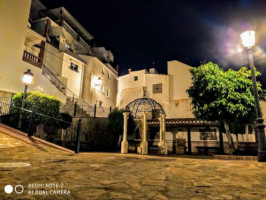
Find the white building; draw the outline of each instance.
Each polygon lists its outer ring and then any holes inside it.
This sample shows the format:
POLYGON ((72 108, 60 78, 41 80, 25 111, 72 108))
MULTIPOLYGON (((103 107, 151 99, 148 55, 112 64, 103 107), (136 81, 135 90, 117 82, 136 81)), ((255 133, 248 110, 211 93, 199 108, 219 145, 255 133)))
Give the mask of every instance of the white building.
MULTIPOLYGON (((161 106, 169 122, 178 124, 176 127, 168 125, 166 135, 166 140, 169 144, 169 150, 175 145, 177 138, 182 138, 193 141, 192 147, 192 151, 195 151, 195 146, 205 144, 207 137, 209 145, 219 146, 218 128, 212 126, 210 131, 204 128, 211 126, 209 125, 204 123, 199 126, 194 125, 189 127, 185 126, 186 122, 194 124, 192 111, 191 102, 186 91, 191 85, 191 75, 189 71, 191 67, 183 63, 176 61, 168 61, 168 74, 159 74, 154 68, 147 70, 131 71, 126 75, 118 77, 118 71, 112 65, 114 57, 111 51, 107 50, 103 47, 94 47, 93 44, 94 37, 63 7, 47 10, 45 6, 38 0, 11 1, 7 0, 2 0, 0 3, 0 25, 1 29, 0 40, 1 44, 0 49, 0 96, 10 97, 12 93, 23 91, 24 86, 21 80, 23 73, 30 68, 34 75, 33 84, 29 86, 29 91, 37 90, 56 97, 65 103, 69 98, 87 105, 109 108, 114 107, 124 108, 131 102, 142 97, 154 100, 161 106), (175 121, 169 119, 180 119, 175 121), (185 118, 184 122, 180 122, 185 118)), ((266 106, 264 102, 262 111, 265 113, 266 106)), ((151 126, 158 122, 151 122, 151 126)), ((255 140, 250 137, 249 141, 255 140)))
POLYGON ((1 55, 0 63, 1 67, 0 88, 0 96, 12 96, 12 94, 23 90, 24 86, 21 80, 24 72, 29 69, 34 73, 33 83, 29 86, 28 91, 37 90, 55 96, 64 102, 70 99, 86 105, 105 107, 109 108, 116 106, 117 81, 118 74, 117 70, 112 67, 114 56, 110 50, 107 50, 103 47, 96 47, 92 48, 94 37, 63 7, 52 9, 48 9, 38 0, 12 1, 5 0, 0 2, 0 17, 1 32, 0 37, 1 45, 0 49, 1 55), (93 81, 96 77, 101 79, 101 88, 97 88, 93 81))
POLYGON ((163 108, 168 119, 169 118, 193 118, 192 109, 190 104, 190 100, 186 91, 191 85, 191 75, 189 71, 191 67, 180 62, 176 61, 168 61, 168 74, 160 74, 153 68, 149 69, 149 71, 146 70, 134 71, 129 70, 129 74, 119 77, 117 100, 117 107, 123 108, 127 106, 130 102, 135 100, 135 99, 144 97, 153 99, 160 104, 163 108))
MULTIPOLYGON (((191 67, 183 63, 176 61, 168 61, 168 74, 158 74, 154 68, 147 70, 133 71, 129 69, 128 75, 120 76, 118 80, 117 107, 122 108, 126 108, 130 110, 134 117, 141 118, 143 114, 142 111, 148 111, 147 118, 151 120, 147 121, 148 126, 155 128, 157 127, 157 133, 152 133, 148 134, 151 146, 155 145, 156 146, 159 140, 159 122, 158 118, 160 116, 155 114, 141 104, 149 104, 154 108, 161 109, 160 113, 166 114, 166 124, 165 141, 168 148, 168 152, 176 152, 176 148, 177 140, 185 140, 188 153, 197 152, 197 146, 200 147, 206 146, 210 147, 219 148, 223 141, 227 141, 226 136, 221 134, 216 124, 195 119, 192 110, 191 100, 186 92, 190 87, 192 83, 192 79, 190 71, 191 67), (157 108, 154 104, 158 104, 157 108)), ((248 141, 255 141, 254 135, 240 135, 238 139, 239 142, 248 141)), ((129 136, 129 140, 134 140, 136 136, 129 136)), ((236 142, 236 136, 232 135, 235 142, 236 142)), ((225 151, 229 150, 228 149, 227 145, 225 145, 225 151)))

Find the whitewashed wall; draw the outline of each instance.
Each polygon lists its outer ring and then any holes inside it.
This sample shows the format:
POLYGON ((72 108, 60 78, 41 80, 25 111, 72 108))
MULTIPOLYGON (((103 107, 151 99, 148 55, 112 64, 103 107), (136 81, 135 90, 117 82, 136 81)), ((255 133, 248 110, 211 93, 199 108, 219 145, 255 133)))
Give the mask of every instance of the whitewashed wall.
POLYGON ((80 55, 81 57, 86 63, 84 66, 83 87, 81 96, 85 99, 92 105, 96 104, 98 107, 100 101, 103 102, 103 107, 111 107, 109 106, 115 107, 116 105, 117 87, 117 75, 115 74, 102 63, 98 58, 89 56, 80 55), (102 81, 102 84, 99 89, 94 86, 93 80, 97 79, 100 77, 102 81), (110 95, 108 98, 107 93, 107 89, 110 90, 110 95), (104 91, 101 91, 102 87, 103 85, 104 87, 104 91), (102 73, 103 68, 105 74, 102 73), (108 72, 109 73, 109 77, 111 78, 108 78, 108 72))
POLYGON ((47 94, 55 96, 63 101, 65 100, 64 95, 62 95, 54 85, 52 85, 48 79, 42 75, 42 70, 26 62, 22 61, 23 52, 25 47, 24 45, 25 41, 26 34, 31 0, 18 1, 14 1, 4 0, 0 2, 0 26, 1 30, 0 39, 1 46, 0 47, 0 90, 8 93, 12 93, 21 92, 25 89, 21 79, 24 73, 27 69, 31 69, 34 75, 33 84, 29 86, 28 91, 38 90, 47 94))
POLYGON ((127 104, 136 99, 144 97, 144 89, 145 91, 145 97, 150 98, 158 102, 165 110, 169 100, 169 78, 167 75, 161 74, 149 74, 146 70, 143 70, 139 71, 134 71, 124 76, 119 77, 118 91, 117 98, 117 106, 121 108, 124 108, 127 104), (162 85, 162 93, 153 93, 153 84, 159 84, 161 83, 162 85), (138 76, 138 81, 134 81, 134 77, 138 76))
POLYGON ((67 83, 67 87, 76 95, 79 97, 81 92, 82 86, 82 81, 83 73, 84 63, 65 53, 64 52, 62 67, 62 72, 61 76, 65 79, 67 83), (70 66, 71 62, 77 65, 78 65, 78 71, 74 71, 70 69, 70 66))

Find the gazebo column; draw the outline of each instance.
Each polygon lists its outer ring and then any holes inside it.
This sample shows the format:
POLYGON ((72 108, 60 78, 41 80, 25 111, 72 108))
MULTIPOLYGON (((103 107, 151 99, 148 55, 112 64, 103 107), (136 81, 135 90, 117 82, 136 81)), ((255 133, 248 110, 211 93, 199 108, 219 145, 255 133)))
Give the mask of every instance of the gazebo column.
POLYGON ((165 148, 164 153, 166 156, 168 153, 168 151, 167 146, 165 142, 166 134, 166 115, 165 114, 161 114, 162 118, 162 128, 163 126, 162 132, 163 138, 164 150, 165 148))
POLYGON ((147 133, 147 118, 146 120, 147 116, 147 113, 145 112, 143 112, 143 134, 142 149, 142 153, 143 155, 147 155, 148 153, 148 148, 147 133))
POLYGON ((124 154, 128 153, 128 148, 127 133, 127 127, 129 112, 125 112, 123 113, 124 121, 123 135, 123 139, 121 147, 121 153, 124 154))
POLYGON ((159 131, 160 135, 159 140, 159 144, 158 144, 160 147, 163 142, 162 128, 162 119, 163 118, 159 117, 160 128, 159 126, 160 130, 160 133, 159 131))
POLYGON ((189 128, 187 128, 187 132, 188 146, 188 154, 191 155, 192 154, 191 145, 191 129, 189 128))
POLYGON ((165 114, 161 114, 161 117, 159 118, 160 124, 160 142, 158 146, 159 146, 159 153, 162 154, 166 155, 168 154, 167 147, 165 143, 165 135, 166 129, 165 114))

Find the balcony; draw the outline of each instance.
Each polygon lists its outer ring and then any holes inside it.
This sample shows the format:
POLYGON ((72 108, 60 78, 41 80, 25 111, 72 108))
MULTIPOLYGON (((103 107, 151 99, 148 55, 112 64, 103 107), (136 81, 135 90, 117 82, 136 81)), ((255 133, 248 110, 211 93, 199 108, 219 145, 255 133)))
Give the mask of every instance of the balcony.
POLYGON ((38 57, 26 51, 24 51, 22 60, 27 62, 37 67, 42 68, 41 58, 38 57))
POLYGON ((24 50, 22 60, 31 64, 37 67, 42 68, 42 59, 44 55, 45 43, 45 38, 35 31, 28 27, 27 30, 25 37, 24 50))

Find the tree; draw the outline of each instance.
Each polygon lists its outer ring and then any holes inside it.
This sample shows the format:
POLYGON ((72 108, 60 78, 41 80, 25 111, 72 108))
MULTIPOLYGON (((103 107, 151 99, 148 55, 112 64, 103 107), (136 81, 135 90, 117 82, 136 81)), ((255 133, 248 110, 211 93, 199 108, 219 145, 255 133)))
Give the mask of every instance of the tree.
MULTIPOLYGON (((111 135, 113 142, 120 140, 121 137, 123 133, 123 127, 124 123, 123 114, 124 110, 123 109, 117 110, 119 109, 114 109, 109 113, 107 123, 107 128, 109 131, 111 135)), ((135 125, 132 115, 129 115, 128 124, 128 135, 129 135, 133 134, 135 125)))
MULTIPOLYGON (((191 69, 192 79, 192 86, 187 91, 189 95, 192 99, 192 103, 194 110, 193 112, 196 117, 203 120, 213 121, 217 121, 224 125, 225 131, 229 142, 229 146, 234 153, 235 149, 234 144, 230 133, 234 130, 237 131, 236 123, 237 124, 254 122, 255 118, 255 112, 254 97, 252 93, 253 89, 252 90, 251 71, 244 67, 237 71, 230 69, 225 71, 216 64, 210 62, 199 67, 191 69)), ((258 91, 262 91, 261 84, 257 82, 258 91)), ((256 76, 260 75, 260 73, 256 71, 256 76)))

